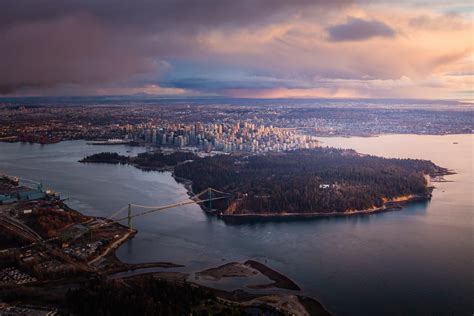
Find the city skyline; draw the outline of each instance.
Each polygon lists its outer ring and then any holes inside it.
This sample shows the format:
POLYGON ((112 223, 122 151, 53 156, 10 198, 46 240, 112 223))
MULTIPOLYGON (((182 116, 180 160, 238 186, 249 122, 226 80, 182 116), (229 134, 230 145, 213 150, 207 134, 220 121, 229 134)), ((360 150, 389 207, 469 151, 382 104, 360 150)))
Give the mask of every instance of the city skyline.
POLYGON ((63 95, 122 95, 147 94, 178 97, 287 98, 410 98, 467 100, 472 98, 473 54, 473 7, 468 1, 378 1, 242 1, 231 4, 216 1, 67 1, 46 0, 32 4, 28 1, 9 1, 3 4, 0 14, 0 32, 4 48, 0 53, 0 96, 63 95))

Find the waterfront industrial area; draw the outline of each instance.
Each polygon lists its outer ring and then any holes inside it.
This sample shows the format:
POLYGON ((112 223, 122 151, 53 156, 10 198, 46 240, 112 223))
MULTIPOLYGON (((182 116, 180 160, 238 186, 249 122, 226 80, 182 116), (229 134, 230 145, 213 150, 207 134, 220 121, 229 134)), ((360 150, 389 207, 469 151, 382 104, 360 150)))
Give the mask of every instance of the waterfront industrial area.
POLYGON ((132 236, 136 232, 114 221, 101 218, 86 216, 68 207, 54 191, 43 191, 41 184, 24 186, 22 179, 3 176, 0 180, 0 224, 2 228, 2 241, 1 260, 6 266, 1 272, 5 277, 1 279, 4 284, 15 284, 56 279, 69 275, 78 275, 96 270, 98 266, 110 268, 114 265, 107 261, 106 254, 132 236), (8 266, 8 262, 18 264, 16 268, 8 266), (13 273, 19 268, 23 273, 13 273))

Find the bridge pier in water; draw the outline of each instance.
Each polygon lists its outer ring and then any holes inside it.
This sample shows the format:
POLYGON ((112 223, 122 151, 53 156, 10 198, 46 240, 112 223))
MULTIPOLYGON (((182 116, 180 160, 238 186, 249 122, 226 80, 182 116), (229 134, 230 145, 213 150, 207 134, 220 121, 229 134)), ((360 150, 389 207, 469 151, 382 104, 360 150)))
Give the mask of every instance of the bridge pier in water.
POLYGON ((208 206, 209 210, 212 210, 212 189, 208 189, 208 194, 209 204, 208 206))
POLYGON ((131 204, 128 204, 128 217, 127 215, 128 222, 128 226, 129 230, 132 230, 132 219, 131 204))

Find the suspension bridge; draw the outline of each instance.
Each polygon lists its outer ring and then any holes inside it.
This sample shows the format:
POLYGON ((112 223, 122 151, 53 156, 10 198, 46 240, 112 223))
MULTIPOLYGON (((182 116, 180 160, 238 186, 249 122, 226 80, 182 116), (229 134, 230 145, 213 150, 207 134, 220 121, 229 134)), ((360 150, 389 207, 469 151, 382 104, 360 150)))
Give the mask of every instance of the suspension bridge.
MULTIPOLYGON (((130 203, 108 217, 103 223, 89 227, 88 232, 110 225, 116 222, 127 221, 129 230, 132 230, 132 219, 138 217, 165 210, 181 206, 192 204, 202 204, 207 203, 206 207, 212 211, 212 201, 228 199, 232 196, 232 194, 211 188, 208 188, 189 198, 173 204, 156 206, 149 206, 134 204, 130 203), (133 213, 133 208, 145 209, 145 211, 133 213), (125 212, 127 210, 127 216, 117 218, 117 216, 125 212)), ((0 226, 19 233, 31 242, 30 244, 16 248, 4 249, 0 253, 9 251, 15 249, 24 249, 32 247, 39 244, 46 244, 50 242, 56 241, 62 238, 59 236, 47 239, 43 239, 35 232, 28 227, 16 221, 12 221, 2 216, 0 219, 0 226)))
POLYGON ((142 205, 130 203, 117 211, 106 219, 111 220, 118 222, 127 221, 128 228, 132 230, 132 219, 138 217, 144 216, 153 213, 177 207, 192 204, 205 204, 208 209, 212 211, 212 202, 220 200, 229 199, 233 194, 227 193, 210 187, 202 191, 189 198, 176 203, 171 204, 167 205, 155 206, 142 205), (117 217, 124 212, 127 211, 127 216, 121 217, 117 217), (133 209, 140 209, 144 211, 133 213, 133 209))

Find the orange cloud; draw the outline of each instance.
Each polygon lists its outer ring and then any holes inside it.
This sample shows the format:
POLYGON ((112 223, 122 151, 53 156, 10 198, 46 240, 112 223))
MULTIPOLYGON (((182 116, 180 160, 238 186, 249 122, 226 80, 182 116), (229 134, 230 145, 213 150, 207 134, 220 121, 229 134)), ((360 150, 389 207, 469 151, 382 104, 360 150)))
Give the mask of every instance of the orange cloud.
POLYGON ((225 90, 230 95, 265 97, 347 96, 424 97, 457 97, 458 91, 465 88, 464 83, 469 82, 474 72, 472 59, 473 47, 473 22, 463 16, 437 14, 423 9, 413 10, 400 9, 380 6, 373 7, 350 7, 335 14, 329 15, 322 20, 312 19, 311 12, 306 12, 305 17, 292 18, 275 25, 264 26, 258 29, 237 29, 231 32, 214 31, 201 38, 209 53, 216 62, 239 65, 281 78, 304 81, 306 85, 314 87, 300 89, 276 88, 260 90, 237 89, 233 91, 225 90), (362 21, 378 21, 389 29, 397 33, 397 36, 379 37, 365 36, 364 41, 334 42, 327 42, 327 27, 344 23, 347 16, 357 16, 362 21), (446 75, 453 71, 465 74, 464 78, 457 78, 457 84, 462 81, 462 86, 457 85, 446 75), (333 84, 333 87, 326 85, 321 89, 321 80, 333 84))

